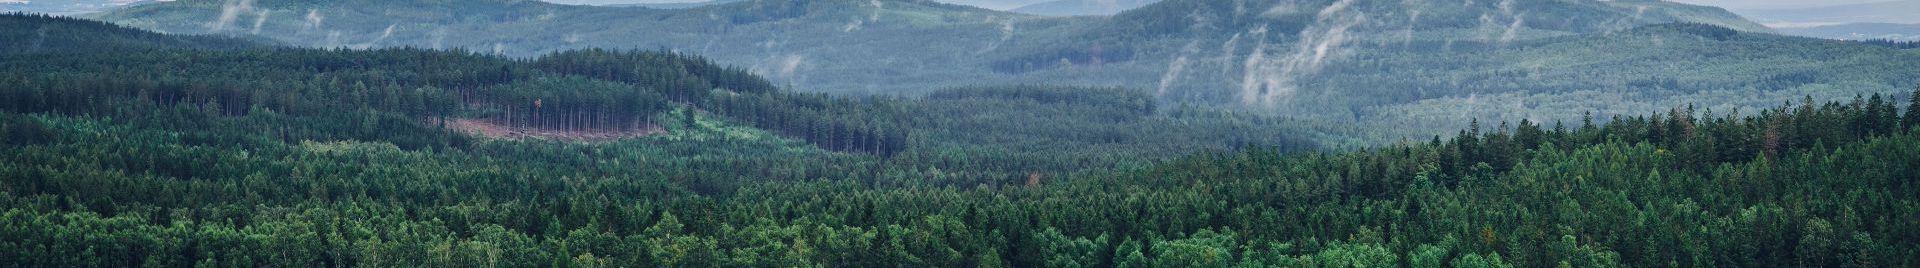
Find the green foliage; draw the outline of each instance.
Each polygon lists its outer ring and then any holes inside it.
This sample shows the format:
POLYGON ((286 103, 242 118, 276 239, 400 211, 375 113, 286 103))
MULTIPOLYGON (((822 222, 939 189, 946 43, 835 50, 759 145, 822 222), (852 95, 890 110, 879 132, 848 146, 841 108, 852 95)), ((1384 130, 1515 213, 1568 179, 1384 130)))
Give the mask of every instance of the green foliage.
MULTIPOLYGON (((659 267, 812 266, 1014 267, 1049 266, 1609 267, 1614 266, 1909 266, 1920 261, 1920 200, 1920 132, 1891 127, 1915 116, 1898 117, 1893 98, 1864 96, 1853 102, 1805 102, 1742 116, 1681 108, 1665 114, 1618 117, 1572 128, 1473 121, 1451 138, 1340 152, 1298 152, 1313 145, 1291 121, 1210 110, 1137 105, 1144 94, 1100 89, 1023 87, 955 89, 950 94, 926 98, 843 98, 757 89, 753 76, 672 53, 585 51, 532 59, 509 59, 458 52, 400 49, 357 51, 292 49, 204 50, 187 48, 120 54, 11 54, 0 57, 0 134, 0 263, 32 267, 101 266, 509 266, 659 267), (543 101, 539 107, 641 121, 692 118, 679 132, 597 143, 480 139, 436 126, 441 119, 484 116, 530 99, 543 101)), ((538 128, 604 128, 605 120, 550 122, 572 118, 509 112, 498 118, 540 122, 538 128)))
MULTIPOLYGON (((1451 256, 1450 248, 1452 243, 1447 243, 1447 245, 1442 245, 1424 244, 1417 247, 1412 251, 1407 253, 1407 262, 1409 267, 1422 268, 1428 268, 1449 267, 1446 262, 1451 256)), ((1450 239, 1446 241, 1457 243, 1457 240, 1450 239)))
POLYGON ((1161 267, 1229 267, 1235 262, 1234 249, 1238 247, 1239 240, 1232 232, 1216 232, 1211 230, 1203 229, 1186 238, 1156 242, 1151 245, 1156 266, 1161 267))
POLYGON ((34 54, 41 53, 61 54, 84 53, 134 53, 158 49, 185 48, 216 50, 227 50, 264 47, 254 43, 236 39, 215 37, 166 35, 115 25, 94 23, 76 18, 8 13, 0 13, 0 36, 9 36, 9 42, 0 43, 0 55, 34 54))
POLYGON ((0 133, 4 133, 5 141, 6 144, 16 146, 23 146, 43 144, 55 141, 57 138, 54 132, 37 120, 16 115, 10 114, 0 115, 0 133))
MULTIPOLYGON (((1916 82, 1908 70, 1920 68, 1920 57, 1891 45, 1785 37, 1719 8, 1655 1, 1583 1, 1561 0, 1447 2, 1408 0, 1344 1, 1324 0, 1169 0, 1109 17, 1046 18, 914 0, 772 0, 740 1, 688 9, 661 9, 562 5, 536 1, 369 1, 258 0, 245 9, 213 0, 192 0, 140 5, 92 16, 106 21, 172 33, 260 36, 293 45, 324 48, 463 48, 486 53, 572 62, 569 70, 542 69, 606 80, 637 74, 598 52, 567 52, 586 48, 668 50, 702 55, 770 78, 728 80, 747 84, 712 84, 708 87, 663 87, 671 96, 708 94, 707 89, 722 88, 744 93, 776 84, 803 91, 872 96, 917 96, 961 86, 1036 83, 1150 89, 1161 104, 1181 103, 1348 124, 1364 121, 1366 128, 1394 130, 1368 134, 1367 145, 1384 145, 1410 137, 1421 139, 1463 128, 1467 119, 1570 121, 1575 113, 1594 111, 1604 116, 1633 115, 1692 103, 1722 111, 1763 109, 1807 95, 1830 99, 1877 93, 1890 94, 1916 82), (1254 101, 1261 92, 1287 92, 1267 101, 1254 101), (1324 52, 1292 55, 1318 46, 1324 52)), ((854 123, 783 134, 817 137, 828 131, 874 127, 854 123)), ((840 151, 894 151, 886 146, 838 144, 840 151)), ((878 133, 867 139, 886 140, 898 133, 878 133)), ((723 77, 689 68, 698 77, 723 77)))
POLYGON ((1906 112, 1902 120, 1902 126, 1906 129, 1920 128, 1920 87, 1916 87, 1913 93, 1908 95, 1909 103, 1905 110, 1906 112))
MULTIPOLYGON (((628 84, 614 83, 577 77, 560 77, 556 78, 539 78, 494 86, 489 86, 463 93, 470 100, 466 106, 472 116, 505 125, 517 125, 531 128, 580 130, 601 129, 629 130, 652 124, 651 117, 672 108, 659 91, 635 88, 628 84)), ((453 104, 433 104, 459 106, 453 104)))
POLYGON ((1311 259, 1312 266, 1321 267, 1396 267, 1400 264, 1397 254, 1379 245, 1365 244, 1353 244, 1337 243, 1332 246, 1313 255, 1311 259))
POLYGON ((1510 268, 1515 266, 1502 260, 1499 254, 1495 253, 1484 257, 1478 254, 1468 254, 1455 260, 1452 267, 1467 268, 1510 268))
POLYGON ((1098 267, 1107 260, 1106 256, 1110 251, 1107 247, 1109 243, 1107 237, 1103 236, 1093 239, 1068 237, 1055 228, 1049 228, 1036 237, 1041 248, 1041 254, 1044 258, 1044 264, 1048 267, 1098 267))
POLYGON ((973 99, 1008 100, 1017 101, 1025 100, 1050 105, 1080 105, 1111 108, 1127 111, 1133 111, 1142 115, 1153 115, 1156 110, 1156 102, 1150 94, 1118 88, 1086 88, 1030 86, 1012 86, 1010 87, 983 87, 957 88, 937 91, 928 95, 925 99, 943 101, 955 101, 973 99))

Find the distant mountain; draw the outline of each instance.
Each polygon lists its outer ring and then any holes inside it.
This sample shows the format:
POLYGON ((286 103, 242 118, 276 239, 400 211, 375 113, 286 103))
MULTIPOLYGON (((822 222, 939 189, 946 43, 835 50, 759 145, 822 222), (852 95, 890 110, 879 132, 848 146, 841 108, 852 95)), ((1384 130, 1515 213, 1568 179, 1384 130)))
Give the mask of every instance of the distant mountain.
POLYGON ((1489 31, 1502 35, 1511 30, 1520 35, 1589 33, 1632 28, 1646 25, 1679 22, 1705 23, 1744 31, 1769 32, 1767 28, 1720 8, 1655 1, 1512 0, 1488 1, 1442 2, 1414 0, 1392 1, 1326 0, 1311 1, 1283 0, 1210 1, 1197 0, 1169 0, 1121 13, 1105 23, 1148 28, 1120 29, 1134 31, 1197 32, 1229 33, 1252 30, 1266 25, 1271 30, 1290 32, 1326 22, 1349 22, 1346 29, 1373 32, 1398 32, 1412 29, 1416 31, 1442 33, 1457 39, 1489 31))
POLYGON ((1779 30, 1783 33, 1792 35, 1845 40, 1880 40, 1903 41, 1920 41, 1920 24, 1867 23, 1851 23, 1846 24, 1796 28, 1780 28, 1779 30))
POLYGON ((641 7, 661 9, 684 9, 740 2, 746 0, 711 0, 709 1, 690 2, 670 3, 645 3, 629 4, 609 5, 607 6, 622 7, 641 7))
POLYGON ((1160 1, 1161 0, 1058 0, 1054 1, 1029 5, 1011 10, 1011 11, 1029 14, 1056 16, 1108 15, 1116 14, 1126 10, 1133 9, 1160 1))
POLYGON ((68 15, 98 12, 127 6, 161 2, 156 0, 0 0, 0 12, 18 12, 61 15, 68 15))
POLYGON ((45 15, 0 15, 0 37, 7 37, 8 42, 0 42, 0 55, 17 54, 60 54, 80 52, 101 53, 166 49, 201 49, 218 50, 261 47, 262 45, 248 41, 223 37, 163 35, 132 28, 78 19, 45 15))
POLYGON ((432 48, 458 48, 516 56, 531 56, 553 51, 591 47, 652 50, 665 49, 708 55, 721 62, 749 68, 782 84, 809 90, 882 94, 928 91, 991 72, 965 70, 984 54, 1013 47, 1023 39, 1012 35, 1052 31, 1077 24, 1063 21, 1037 22, 1035 16, 920 0, 757 0, 673 10, 565 5, 533 1, 479 0, 453 2, 425 1, 353 0, 325 1, 301 0, 183 0, 161 4, 134 7, 96 16, 102 20, 169 33, 264 35, 293 44, 318 47, 363 48, 405 46, 432 48))
POLYGON ((1021 7, 1051 1, 1053 0, 935 0, 940 2, 947 3, 979 7, 997 10, 1010 10, 1021 7))
POLYGON ((1885 23, 1920 24, 1920 0, 1892 0, 1883 2, 1842 5, 1812 8, 1750 10, 1738 10, 1739 13, 1759 22, 1772 26, 1787 28, 1800 28, 1849 23, 1885 23))
MULTIPOLYGON (((1299 150, 1317 148, 1321 134, 1296 120, 1276 120, 1266 116, 1221 114, 1183 107, 1179 116, 1160 112, 1153 95, 1132 89, 1035 86, 1000 86, 942 89, 923 98, 862 98, 791 92, 744 70, 717 65, 697 56, 677 53, 574 50, 518 59, 464 52, 405 48, 362 50, 293 48, 214 37, 167 35, 74 18, 0 13, 0 49, 0 127, 0 146, 20 146, 17 119, 29 114, 127 125, 139 130, 176 133, 202 143, 260 146, 344 141, 386 143, 404 149, 471 147, 477 138, 491 140, 537 139, 566 142, 634 141, 643 150, 680 155, 744 152, 753 157, 768 157, 772 146, 787 159, 820 159, 827 151, 920 159, 950 158, 960 154, 999 154, 994 161, 1020 164, 1006 169, 1021 179, 1035 172, 1069 172, 1069 165, 1032 165, 1043 161, 1118 166, 1190 152, 1227 150, 1245 146, 1299 150)), ((118 135, 86 135, 126 141, 152 142, 118 135)))
POLYGON ((102 13, 101 19, 164 32, 257 35, 304 46, 362 48, 402 46, 452 48, 521 56, 574 48, 666 49, 708 56, 800 90, 849 94, 919 95, 946 87, 1007 84, 1052 84, 1146 88, 1164 102, 1237 107, 1264 113, 1342 121, 1464 122, 1463 117, 1501 117, 1532 109, 1552 109, 1538 114, 1580 114, 1583 110, 1632 115, 1688 103, 1724 107, 1769 107, 1808 95, 1829 96, 1904 90, 1920 79, 1894 70, 1920 69, 1912 53, 1859 44, 1770 35, 1771 30, 1719 8, 1654 1, 1518 0, 1473 2, 1324 0, 1167 0, 1106 17, 1045 17, 919 0, 756 0, 675 10, 559 5, 532 1, 476 0, 455 4, 439 1, 183 0, 102 13), (1810 80, 1797 77, 1830 73, 1855 80, 1810 80), (1446 104, 1481 108, 1426 111, 1446 104))
POLYGON ((807 142, 826 150, 854 153, 889 154, 903 149, 904 134, 895 120, 873 120, 870 114, 818 111, 818 104, 852 108, 849 100, 784 92, 765 80, 738 69, 716 65, 696 56, 655 52, 567 51, 524 60, 469 53, 418 49, 342 50, 275 47, 217 38, 161 34, 71 18, 30 15, 0 14, 0 40, 36 40, 31 42, 0 42, 0 73, 9 84, 0 90, 0 115, 35 114, 110 119, 144 129, 198 135, 221 131, 228 134, 278 136, 287 140, 247 138, 224 139, 253 146, 277 146, 283 142, 346 141, 386 142, 406 149, 463 147, 478 137, 512 139, 529 137, 573 141, 646 137, 666 131, 657 118, 676 110, 685 115, 682 128, 697 128, 691 105, 707 111, 704 115, 734 118, 732 131, 764 131, 807 142), (829 124, 839 128, 836 138, 862 137, 858 144, 795 131, 819 129, 829 124), (747 117, 751 114, 803 114, 809 116, 747 117), (49 49, 27 49, 22 46, 45 42, 49 49), (864 123, 857 129, 847 131, 855 120, 864 123), (349 102, 362 109, 340 109, 349 102), (788 131, 774 125, 797 126, 788 131))

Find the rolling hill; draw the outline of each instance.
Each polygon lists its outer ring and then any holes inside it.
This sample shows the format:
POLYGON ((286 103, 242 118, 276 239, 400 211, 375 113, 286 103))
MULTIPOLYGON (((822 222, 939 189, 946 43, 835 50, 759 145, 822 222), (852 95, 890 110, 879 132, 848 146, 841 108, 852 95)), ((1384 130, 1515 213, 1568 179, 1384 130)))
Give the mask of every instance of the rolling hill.
POLYGON ((0 42, 0 54, 52 54, 75 53, 104 53, 118 51, 135 51, 161 49, 234 49, 263 47, 264 45, 247 40, 213 36, 180 36, 159 34, 137 29, 107 24, 94 23, 78 19, 30 15, 0 16, 0 36, 10 37, 9 42, 0 42))
POLYGON ((1920 17, 1913 14, 1920 14, 1920 0, 1889 0, 1867 3, 1836 5, 1810 8, 1778 9, 1736 10, 1740 13, 1756 21, 1783 28, 1798 28, 1853 23, 1892 23, 1909 24, 1920 23, 1920 17))
POLYGON ((65 15, 73 15, 105 11, 133 5, 140 5, 161 2, 154 0, 0 0, 0 12, 18 12, 38 14, 65 15))
POLYGON ((1025 6, 1050 1, 1048 0, 935 0, 940 2, 947 3, 973 6, 997 10, 1009 10, 1025 6))
POLYGON ((1033 173, 1066 174, 1094 168, 1149 162, 1174 156, 1167 153, 1228 150, 1249 147, 1308 150, 1357 146, 1357 129, 1331 124, 1186 108, 1160 107, 1151 94, 1131 89, 1039 86, 1003 86, 942 89, 921 98, 852 98, 789 91, 743 69, 722 66, 689 54, 591 49, 556 52, 530 58, 512 58, 469 51, 404 48, 349 50, 294 48, 219 37, 166 35, 80 19, 23 15, 0 15, 0 38, 42 41, 5 44, 8 53, 0 53, 0 81, 15 86, 0 90, 0 113, 106 118, 145 131, 207 135, 262 146, 307 141, 384 143, 408 150, 462 150, 500 142, 539 141, 592 144, 626 142, 699 151, 778 150, 792 153, 860 158, 972 171, 972 178, 1012 179, 1033 173))
POLYGON ((560 50, 596 47, 630 49, 665 49, 713 56, 718 61, 751 69, 782 84, 816 91, 879 94, 917 89, 921 94, 960 77, 983 75, 955 64, 967 62, 993 43, 1005 43, 1003 27, 1031 16, 927 1, 855 1, 851 0, 751 1, 687 9, 664 10, 641 8, 570 6, 530 1, 463 1, 458 4, 418 1, 333 1, 307 2, 287 0, 227 1, 191 0, 131 8, 99 16, 103 20, 169 33, 261 34, 302 46, 360 48, 410 46, 428 48, 462 47, 477 51, 522 57, 560 50), (931 35, 947 41, 926 42, 931 35))
POLYGON ((743 1, 745 0, 712 0, 710 1, 689 2, 671 3, 647 3, 627 4, 609 5, 607 6, 624 7, 642 7, 660 9, 683 9, 732 3, 743 1))
POLYGON ((1009 11, 1029 14, 1054 16, 1112 15, 1127 10, 1147 5, 1160 0, 1059 0, 1026 5, 1009 11))
POLYGON ((1147 89, 1165 103, 1187 103, 1317 120, 1366 122, 1414 120, 1458 125, 1462 120, 1409 119, 1402 111, 1462 103, 1476 104, 1469 112, 1439 113, 1453 119, 1547 108, 1630 114, 1690 103, 1728 108, 1793 99, 1806 95, 1837 97, 1897 91, 1915 82, 1911 74, 1913 53, 1869 45, 1771 36, 1771 30, 1720 9, 1655 1, 1290 1, 1164 1, 1108 17, 1049 18, 926 1, 896 0, 864 1, 843 0, 751 1, 676 10, 555 5, 529 1, 462 1, 460 5, 431 1, 187 0, 118 10, 97 18, 142 28, 175 33, 257 34, 292 44, 319 47, 459 47, 522 58, 556 50, 594 47, 664 49, 710 56, 719 63, 743 67, 782 85, 805 91, 861 95, 921 95, 943 88, 972 85, 1053 84, 1147 89), (1815 81, 1784 86, 1752 86, 1821 71, 1881 77, 1871 80, 1815 81), (1594 93, 1623 101, 1570 104, 1558 101, 1591 99, 1594 93), (1669 54, 1699 52, 1703 59, 1673 58, 1669 54), (1727 56, 1735 53, 1763 55, 1764 60, 1727 56))
MULTIPOLYGON (((1348 150, 1332 141, 1358 134, 1397 134, 1430 122, 1391 122, 1392 127, 1269 117, 1197 105, 1164 103, 1171 92, 1105 87, 973 86, 933 89, 920 96, 840 96, 792 91, 749 71, 681 52, 578 49, 515 57, 458 49, 395 48, 319 49, 230 38, 163 34, 73 18, 0 13, 0 134, 0 264, 29 267, 1610 267, 1903 267, 1920 261, 1920 149, 1920 93, 1857 95, 1848 102, 1814 101, 1913 81, 1910 45, 1777 36, 1704 23, 1664 23, 1618 28, 1512 23, 1513 38, 1457 38, 1445 25, 1386 39, 1367 16, 1329 7, 1316 12, 1226 19, 1182 30, 1164 28, 1102 38, 1064 34, 1037 45, 1096 44, 1094 49, 1061 51, 1060 67, 1001 66, 991 72, 1042 74, 1165 62, 1153 42, 1226 42, 1222 59, 1182 53, 1169 70, 1210 68, 1216 61, 1259 71, 1206 71, 1193 76, 1240 76, 1263 90, 1301 84, 1289 92, 1255 91, 1257 99, 1224 101, 1282 111, 1313 111, 1312 95, 1338 101, 1427 104, 1435 110, 1382 112, 1442 117, 1483 104, 1540 117, 1585 116, 1575 124, 1470 121, 1453 134, 1348 150), (1595 119, 1561 105, 1633 105, 1658 101, 1767 102, 1804 92, 1806 98, 1748 113, 1701 106, 1595 119), (1289 15, 1316 20, 1287 31, 1289 15), (1307 54, 1277 48, 1305 43, 1307 54)), ((763 11, 800 21, 823 6, 763 11)), ((1135 22, 1063 28, 1093 32, 1156 24, 1135 22)), ((259 7, 236 2, 233 14, 259 7)))
POLYGON ((1901 41, 1920 41, 1920 24, 1868 23, 1848 23, 1846 24, 1790 28, 1778 28, 1782 33, 1791 35, 1843 40, 1878 40, 1901 41))

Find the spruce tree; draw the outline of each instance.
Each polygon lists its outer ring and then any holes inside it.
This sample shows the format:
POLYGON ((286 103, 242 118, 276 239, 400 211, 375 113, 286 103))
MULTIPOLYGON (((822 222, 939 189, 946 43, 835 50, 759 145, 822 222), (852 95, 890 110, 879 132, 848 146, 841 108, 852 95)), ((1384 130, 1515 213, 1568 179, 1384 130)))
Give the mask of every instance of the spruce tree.
POLYGON ((1910 102, 1902 122, 1902 127, 1909 129, 1920 127, 1920 87, 1916 87, 1915 91, 1909 97, 1909 102, 1910 102))
POLYGON ((1892 126, 1888 126, 1888 124, 1896 124, 1897 120, 1884 120, 1883 115, 1891 114, 1892 105, 1885 101, 1882 96, 1878 94, 1873 94, 1869 101, 1865 102, 1865 109, 1862 114, 1858 117, 1855 131, 1864 135, 1861 136, 1881 135, 1885 129, 1893 129, 1898 127, 1892 126))

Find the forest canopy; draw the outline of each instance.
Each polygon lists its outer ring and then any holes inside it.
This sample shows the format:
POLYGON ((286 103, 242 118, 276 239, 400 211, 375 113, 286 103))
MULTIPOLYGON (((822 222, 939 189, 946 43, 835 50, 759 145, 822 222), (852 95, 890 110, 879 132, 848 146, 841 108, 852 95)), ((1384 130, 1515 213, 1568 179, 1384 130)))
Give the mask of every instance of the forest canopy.
MULTIPOLYGON (((1806 99, 1755 112, 1723 111, 1685 106, 1634 116, 1567 115, 1579 122, 1464 122, 1471 127, 1448 136, 1360 148, 1351 136, 1386 131, 1156 102, 1153 93, 1122 88, 1021 85, 944 88, 922 97, 854 97, 792 92, 754 74, 684 53, 587 49, 512 59, 461 50, 288 48, 235 39, 163 35, 73 19, 4 14, 0 37, 25 41, 45 29, 78 29, 63 49, 0 53, 0 237, 0 263, 30 267, 108 266, 712 267, 819 266, 1000 267, 1325 267, 1916 266, 1920 261, 1920 133, 1920 88, 1910 95, 1860 95, 1850 102, 1806 99), (489 137, 448 125, 466 120, 518 131, 640 131, 645 134, 609 140, 489 137)), ((1781 81, 1828 78, 1809 73, 1781 81)))

